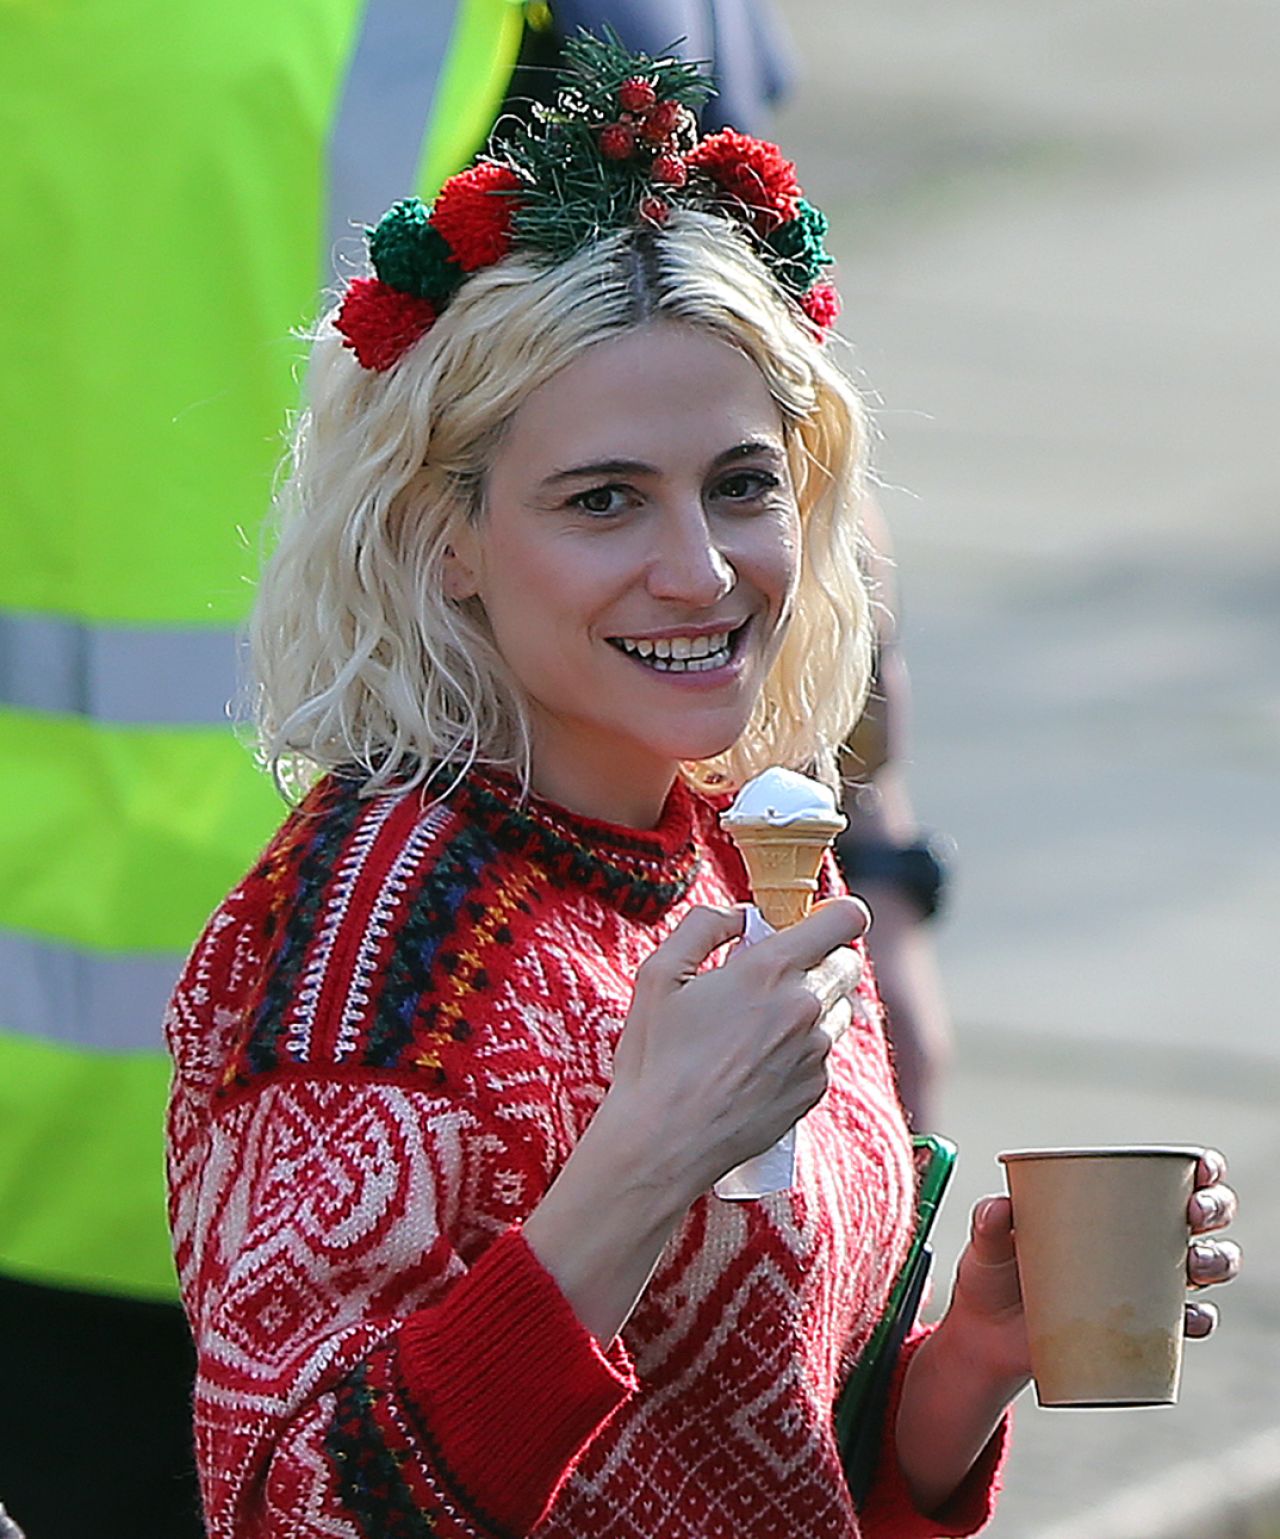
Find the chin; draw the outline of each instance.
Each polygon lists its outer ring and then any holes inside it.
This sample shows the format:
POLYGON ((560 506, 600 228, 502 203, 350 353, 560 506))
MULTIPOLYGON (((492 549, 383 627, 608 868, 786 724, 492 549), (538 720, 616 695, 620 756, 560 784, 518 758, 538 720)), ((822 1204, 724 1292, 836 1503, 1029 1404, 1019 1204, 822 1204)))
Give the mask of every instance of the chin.
POLYGON ((731 733, 692 734, 674 739, 660 748, 663 755, 678 763, 691 763, 713 759, 733 748, 741 736, 743 727, 731 733))

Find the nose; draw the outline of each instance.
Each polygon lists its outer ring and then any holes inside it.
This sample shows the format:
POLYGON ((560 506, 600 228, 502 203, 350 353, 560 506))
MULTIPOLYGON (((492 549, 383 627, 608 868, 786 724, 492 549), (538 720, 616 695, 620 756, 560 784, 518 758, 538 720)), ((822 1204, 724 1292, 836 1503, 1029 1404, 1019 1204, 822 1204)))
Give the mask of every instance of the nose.
POLYGON ((701 502, 692 500, 669 506, 658 524, 659 541, 648 568, 647 583, 650 594, 656 598, 682 603, 692 608, 709 608, 726 596, 737 583, 737 574, 729 557, 720 547, 701 502))

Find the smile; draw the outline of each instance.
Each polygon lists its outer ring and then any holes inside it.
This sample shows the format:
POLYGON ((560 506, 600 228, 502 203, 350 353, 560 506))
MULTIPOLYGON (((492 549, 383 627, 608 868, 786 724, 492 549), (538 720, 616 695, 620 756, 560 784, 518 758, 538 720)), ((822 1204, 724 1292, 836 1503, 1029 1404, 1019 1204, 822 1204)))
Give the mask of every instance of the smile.
POLYGON ((727 666, 732 659, 735 641, 745 629, 745 624, 735 629, 697 635, 667 637, 656 639, 609 638, 611 644, 655 671, 667 673, 685 673, 710 671, 727 666))

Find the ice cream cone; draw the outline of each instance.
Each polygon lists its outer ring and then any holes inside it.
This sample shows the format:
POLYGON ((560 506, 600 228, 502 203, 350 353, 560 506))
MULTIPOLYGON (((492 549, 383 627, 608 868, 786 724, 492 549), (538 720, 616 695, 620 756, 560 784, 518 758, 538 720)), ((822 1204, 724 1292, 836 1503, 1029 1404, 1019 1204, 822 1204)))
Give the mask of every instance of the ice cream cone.
POLYGON ((765 822, 736 821, 727 827, 747 866, 754 902, 767 923, 774 929, 783 929, 800 921, 809 913, 817 892, 817 877, 824 853, 845 826, 845 818, 838 816, 828 821, 810 817, 803 822, 781 825, 765 822))

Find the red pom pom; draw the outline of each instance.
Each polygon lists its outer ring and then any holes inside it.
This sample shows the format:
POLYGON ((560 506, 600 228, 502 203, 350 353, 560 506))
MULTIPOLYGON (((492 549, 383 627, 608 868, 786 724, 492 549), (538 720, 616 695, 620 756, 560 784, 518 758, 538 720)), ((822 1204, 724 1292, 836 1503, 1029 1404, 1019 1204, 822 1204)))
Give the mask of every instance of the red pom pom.
POLYGON ((619 101, 623 110, 631 112, 643 112, 654 106, 656 99, 656 91, 654 85, 648 80, 641 77, 632 77, 623 82, 619 90, 619 101))
POLYGON ((658 183, 678 187, 686 184, 688 177, 688 172, 684 161, 678 154, 664 153, 655 158, 651 171, 653 180, 658 183))
POLYGON ((670 213, 670 207, 666 201, 660 197, 647 195, 638 200, 637 211, 641 219, 658 226, 664 225, 668 220, 670 213))
POLYGON ((630 125, 620 122, 607 125, 600 132, 599 140, 601 152, 607 159, 622 160, 629 158, 634 152, 636 147, 636 133, 630 125))
POLYGON ((497 162, 483 160, 445 181, 431 212, 430 222, 445 239, 452 251, 453 259, 465 273, 496 263, 509 251, 511 242, 511 223, 518 201, 510 195, 520 189, 519 179, 513 171, 497 162))
POLYGON ((727 129, 703 140, 687 157, 688 164, 704 172, 717 182, 731 200, 741 205, 743 213, 758 235, 766 235, 795 216, 801 192, 793 164, 785 159, 776 145, 727 129))
POLYGON ((371 277, 359 277, 349 283, 336 320, 337 329, 344 335, 344 346, 351 348, 362 366, 376 372, 391 368, 436 320, 437 311, 430 301, 407 294, 371 277))
POLYGON ((684 120, 684 110, 678 102, 668 99, 660 102, 647 114, 642 130, 644 138, 649 142, 655 144, 664 144, 673 136, 684 120))
POLYGON ((841 300, 834 284, 824 280, 815 284, 801 299, 801 305, 805 315, 824 333, 833 326, 841 311, 841 300))

